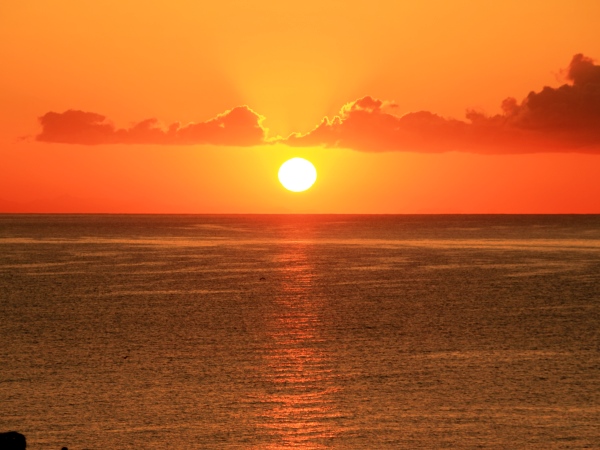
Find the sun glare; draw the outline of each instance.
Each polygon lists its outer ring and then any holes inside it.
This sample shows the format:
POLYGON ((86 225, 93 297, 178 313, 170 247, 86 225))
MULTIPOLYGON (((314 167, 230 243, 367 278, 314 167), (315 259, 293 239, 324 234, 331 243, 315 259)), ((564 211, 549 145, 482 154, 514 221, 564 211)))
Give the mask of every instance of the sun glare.
POLYGON ((280 168, 278 174, 279 181, 287 189, 294 192, 301 192, 307 190, 315 183, 317 176, 316 170, 313 164, 306 159, 295 157, 283 163, 280 168))

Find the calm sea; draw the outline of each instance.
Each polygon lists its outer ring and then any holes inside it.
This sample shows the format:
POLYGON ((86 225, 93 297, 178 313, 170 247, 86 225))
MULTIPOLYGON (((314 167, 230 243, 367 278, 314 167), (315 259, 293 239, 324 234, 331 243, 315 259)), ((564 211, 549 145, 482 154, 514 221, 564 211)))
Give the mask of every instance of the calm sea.
POLYGON ((511 449, 600 448, 600 216, 220 216, 0 215, 0 431, 17 430, 26 435, 30 449, 229 449, 405 449, 474 448, 511 449))

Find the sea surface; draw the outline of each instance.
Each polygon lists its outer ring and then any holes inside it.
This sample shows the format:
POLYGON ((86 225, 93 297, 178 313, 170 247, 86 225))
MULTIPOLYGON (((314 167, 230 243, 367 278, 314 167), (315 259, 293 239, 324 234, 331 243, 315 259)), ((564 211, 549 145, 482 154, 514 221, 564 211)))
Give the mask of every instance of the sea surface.
POLYGON ((27 436, 28 449, 271 449, 531 449, 600 448, 600 216, 348 216, 0 215, 0 431, 16 430, 27 436))

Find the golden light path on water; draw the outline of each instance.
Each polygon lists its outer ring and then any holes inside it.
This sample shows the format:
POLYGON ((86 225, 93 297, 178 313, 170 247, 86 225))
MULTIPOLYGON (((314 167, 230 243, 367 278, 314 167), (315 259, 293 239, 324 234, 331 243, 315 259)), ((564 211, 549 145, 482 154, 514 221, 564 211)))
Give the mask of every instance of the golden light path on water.
POLYGON ((267 386, 267 395, 262 401, 266 409, 259 419, 259 427, 269 436, 270 444, 260 447, 268 449, 297 448, 314 449, 329 448, 328 443, 345 430, 340 421, 344 420, 336 398, 340 393, 339 375, 333 371, 330 353, 324 351, 321 316, 324 298, 313 289, 314 268, 307 258, 307 244, 286 245, 286 250, 279 258, 284 276, 272 309, 265 323, 265 332, 272 343, 264 356, 263 376, 267 386))

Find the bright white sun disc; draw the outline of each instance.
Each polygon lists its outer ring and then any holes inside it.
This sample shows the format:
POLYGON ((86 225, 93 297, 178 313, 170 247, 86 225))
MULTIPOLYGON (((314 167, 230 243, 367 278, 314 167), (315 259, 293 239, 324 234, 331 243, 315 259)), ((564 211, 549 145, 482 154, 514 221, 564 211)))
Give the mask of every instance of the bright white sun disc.
POLYGON ((278 177, 282 185, 287 189, 294 192, 300 192, 309 189, 314 183, 317 177, 317 173, 313 164, 306 159, 295 157, 283 163, 280 168, 278 173, 278 177))

